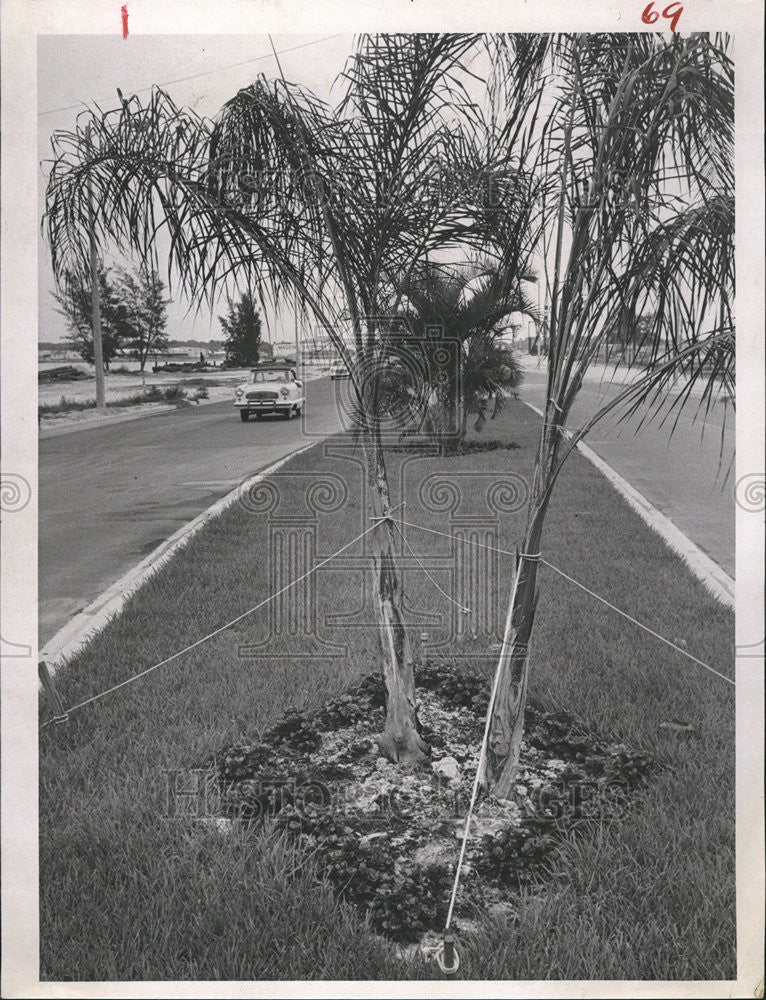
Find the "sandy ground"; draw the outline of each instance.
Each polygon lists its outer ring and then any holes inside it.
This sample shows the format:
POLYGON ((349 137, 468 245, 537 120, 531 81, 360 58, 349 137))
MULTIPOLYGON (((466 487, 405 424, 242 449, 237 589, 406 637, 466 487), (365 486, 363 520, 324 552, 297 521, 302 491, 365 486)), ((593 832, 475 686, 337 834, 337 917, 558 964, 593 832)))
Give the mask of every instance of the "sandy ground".
MULTIPOLYGON (((108 405, 141 393, 144 388, 159 387, 186 386, 188 405, 201 405, 233 399, 233 388, 246 380, 249 368, 201 373, 182 374, 178 373, 110 374, 105 375, 105 394, 108 405), (201 380, 208 392, 207 399, 193 399, 201 380)), ((80 424, 90 424, 127 416, 135 417, 172 409, 175 404, 152 401, 139 406, 126 406, 110 405, 108 415, 103 417, 90 410, 78 410, 57 414, 48 414, 41 418, 40 427, 43 431, 80 424)), ((95 377, 86 379, 39 384, 37 405, 54 404, 64 399, 78 402, 95 401, 95 377)), ((328 366, 307 365, 304 372, 306 381, 321 377, 328 366)))

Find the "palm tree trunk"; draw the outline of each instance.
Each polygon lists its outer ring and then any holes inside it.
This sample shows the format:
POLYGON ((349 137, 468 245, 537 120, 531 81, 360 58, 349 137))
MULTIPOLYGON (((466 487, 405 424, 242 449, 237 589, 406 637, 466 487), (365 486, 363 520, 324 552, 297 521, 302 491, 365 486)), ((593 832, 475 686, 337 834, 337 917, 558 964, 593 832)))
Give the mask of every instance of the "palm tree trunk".
POLYGON ((423 761, 430 754, 430 746, 422 739, 416 704, 412 652, 402 608, 402 593, 395 552, 395 526, 387 517, 391 510, 388 481, 382 445, 378 427, 369 428, 364 440, 368 486, 375 518, 379 519, 377 529, 370 534, 372 553, 375 606, 382 649, 383 673, 386 692, 386 715, 384 731, 377 741, 381 754, 390 760, 409 763, 423 761))
POLYGON ((467 410, 465 394, 463 393, 460 400, 460 407, 461 411, 460 416, 460 428, 459 443, 461 446, 464 444, 467 433, 468 410, 467 410))
POLYGON ((533 627, 538 595, 536 589, 538 559, 533 557, 539 555, 543 527, 548 504, 547 497, 534 504, 522 547, 517 560, 516 577, 508 609, 499 665, 500 677, 494 703, 491 707, 491 719, 486 753, 483 766, 482 783, 488 792, 501 799, 510 799, 518 768, 523 735, 529 670, 528 650, 533 627))
POLYGON ((453 454, 457 452, 465 436, 465 419, 461 411, 462 399, 460 395, 461 385, 461 379, 457 373, 449 381, 445 387, 442 411, 443 415, 443 422, 442 437, 446 454, 453 454))

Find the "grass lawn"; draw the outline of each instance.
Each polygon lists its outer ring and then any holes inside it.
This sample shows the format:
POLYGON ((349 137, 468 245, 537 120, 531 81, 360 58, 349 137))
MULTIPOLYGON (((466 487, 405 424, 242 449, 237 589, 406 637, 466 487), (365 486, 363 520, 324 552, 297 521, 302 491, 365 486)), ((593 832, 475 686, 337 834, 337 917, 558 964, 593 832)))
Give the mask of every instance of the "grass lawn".
MULTIPOLYGON (((262 610, 152 674, 73 714, 67 725, 47 727, 41 735, 40 778, 41 979, 46 980, 225 980, 442 978, 435 963, 399 960, 394 949, 315 878, 311 862, 276 835, 239 828, 224 836, 209 824, 167 816, 167 771, 202 766, 221 748, 265 730, 289 707, 317 707, 376 665, 378 654, 370 617, 363 573, 355 559, 361 543, 316 575, 316 618, 347 613, 353 625, 321 628, 322 640, 346 645, 343 652, 300 638, 301 620, 262 610)), ((461 976, 471 979, 724 979, 735 978, 734 689, 633 626, 543 566, 533 647, 530 701, 544 709, 564 709, 601 734, 657 758, 662 772, 635 797, 634 807, 621 822, 597 822, 558 849, 543 891, 525 896, 517 925, 486 919, 474 937, 460 941, 461 976), (680 735, 659 725, 676 718, 694 725, 694 735, 680 735)), ((131 600, 123 614, 56 676, 63 703, 73 705, 134 674, 254 606, 274 589, 268 517, 262 495, 253 495, 212 522, 131 600)), ((588 462, 575 454, 557 487, 542 551, 547 559, 725 674, 733 673, 733 613, 716 602, 588 462)), ((404 484, 407 520, 449 532, 449 513, 426 510, 418 486, 436 472, 461 485, 456 519, 487 515, 486 496, 493 475, 531 476, 539 418, 521 403, 512 402, 484 434, 518 446, 439 459, 390 450, 391 483, 404 484)), ((450 605, 416 565, 405 572, 408 613, 416 635, 425 630, 440 655, 490 671, 487 635, 508 591, 514 560, 499 556, 497 567, 474 560, 470 572, 485 583, 486 602, 473 610, 479 639, 453 632, 450 605)), ((294 568, 315 543, 317 559, 338 549, 367 526, 358 462, 321 444, 293 460, 276 481, 283 501, 271 516, 293 518, 306 511, 290 505, 314 479, 333 474, 345 480, 349 495, 341 509, 317 515, 317 537, 281 550, 294 568)), ((449 593, 448 538, 412 531, 407 536, 415 552, 449 593)), ((499 514, 498 545, 509 550, 523 534, 524 510, 499 514)), ((284 610, 305 606, 305 594, 286 595, 284 610)))

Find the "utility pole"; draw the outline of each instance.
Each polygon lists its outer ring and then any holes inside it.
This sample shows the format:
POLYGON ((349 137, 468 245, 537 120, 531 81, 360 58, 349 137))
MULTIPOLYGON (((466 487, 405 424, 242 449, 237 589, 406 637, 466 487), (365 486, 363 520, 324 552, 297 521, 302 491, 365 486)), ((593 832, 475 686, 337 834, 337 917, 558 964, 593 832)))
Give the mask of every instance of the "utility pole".
MULTIPOLYGON (((87 191, 90 257, 93 344, 96 386, 96 407, 99 413, 106 414, 104 374, 100 303, 100 292, 97 253, 95 234, 95 224, 92 194, 89 184, 87 191)), ((86 142, 90 144, 90 123, 86 128, 86 142)))
POLYGON ((294 298, 294 331, 295 341, 296 363, 296 368, 297 378, 302 381, 301 368, 300 342, 299 331, 298 306, 298 294, 296 290, 294 298))

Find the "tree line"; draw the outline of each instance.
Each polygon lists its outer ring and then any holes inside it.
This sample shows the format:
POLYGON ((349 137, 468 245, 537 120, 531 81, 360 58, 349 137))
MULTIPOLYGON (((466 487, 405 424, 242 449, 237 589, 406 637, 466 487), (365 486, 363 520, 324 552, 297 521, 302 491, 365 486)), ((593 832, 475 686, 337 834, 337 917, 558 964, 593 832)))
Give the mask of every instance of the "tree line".
MULTIPOLYGON (((168 347, 167 326, 167 306, 171 300, 165 297, 165 287, 156 270, 146 268, 130 269, 124 266, 105 267, 102 262, 98 268, 99 289, 104 367, 108 370, 111 363, 118 354, 127 350, 144 371, 149 356, 164 350, 168 347)), ((66 320, 68 336, 67 342, 87 363, 94 364, 92 316, 92 295, 89 283, 82 281, 70 281, 61 286, 54 296, 59 305, 58 311, 66 320)))
MULTIPOLYGON (((115 357, 127 351, 138 362, 142 373, 150 356, 166 350, 169 345, 167 330, 167 306, 172 300, 164 296, 165 287, 156 270, 141 268, 132 270, 122 266, 105 267, 101 262, 98 267, 100 313, 104 367, 107 371, 115 357)), ((246 291, 237 299, 227 298, 227 315, 218 317, 224 336, 225 364, 235 367, 247 367, 258 363, 261 339, 261 319, 252 294, 246 291)), ((93 365, 94 357, 91 289, 86 281, 72 281, 65 284, 53 295, 60 307, 56 310, 66 319, 68 336, 66 343, 80 354, 84 361, 93 365)), ((199 347, 208 347, 208 343, 196 342, 199 347)))

